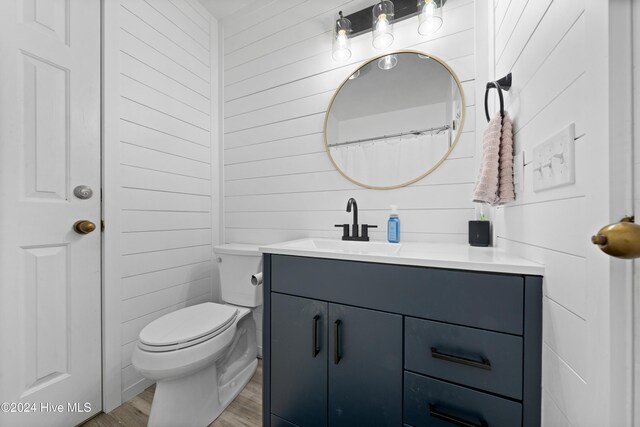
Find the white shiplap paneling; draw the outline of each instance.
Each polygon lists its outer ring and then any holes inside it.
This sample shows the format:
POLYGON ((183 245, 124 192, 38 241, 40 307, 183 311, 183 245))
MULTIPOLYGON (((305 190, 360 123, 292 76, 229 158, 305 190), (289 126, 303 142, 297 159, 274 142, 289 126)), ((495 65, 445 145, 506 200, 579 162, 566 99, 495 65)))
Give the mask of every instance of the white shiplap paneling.
POLYGON ((413 48, 444 58, 463 81, 467 105, 464 133, 451 156, 436 172, 417 183, 402 189, 383 191, 368 190, 354 185, 336 172, 325 152, 322 137, 324 114, 335 89, 361 62, 379 53, 372 48, 369 34, 351 40, 353 56, 347 64, 334 62, 331 57, 331 29, 339 9, 349 13, 371 4, 366 1, 309 2, 296 5, 282 0, 271 3, 275 7, 285 8, 288 12, 258 20, 259 9, 244 18, 255 24, 239 30, 225 21, 225 109, 224 113, 225 241, 268 243, 306 236, 337 236, 333 224, 347 221, 349 217, 344 210, 349 196, 358 199, 362 221, 379 225, 379 229, 371 234, 375 239, 384 240, 389 204, 399 204, 404 240, 466 242, 467 221, 475 216, 470 197, 474 178, 475 132, 475 3, 469 0, 449 0, 445 7, 446 20, 440 31, 429 37, 420 36, 416 30, 416 17, 396 24, 394 49, 413 48), (291 22, 289 12, 296 16, 294 25, 285 25, 280 21, 291 22))
POLYGON ((219 221, 212 212, 212 195, 217 192, 217 145, 214 131, 218 84, 215 80, 217 63, 217 23, 196 0, 121 0, 115 5, 110 3, 107 24, 116 37, 108 41, 107 56, 119 67, 107 69, 115 75, 108 75, 107 113, 118 117, 109 120, 107 143, 116 145, 118 149, 107 149, 107 161, 105 174, 107 185, 107 241, 117 243, 106 252, 118 258, 111 263, 117 266, 117 281, 107 283, 118 287, 120 298, 118 310, 121 381, 121 399, 125 401, 149 385, 131 365, 130 357, 139 332, 149 322, 175 309, 210 300, 215 297, 212 252, 215 236, 212 230, 219 221))
POLYGON ((584 75, 587 59, 585 3, 578 0, 544 0, 538 1, 494 0, 495 9, 494 24, 494 56, 496 77, 513 72, 514 83, 507 97, 508 109, 514 120, 516 152, 525 152, 524 187, 514 204, 496 210, 495 232, 498 245, 514 253, 545 265, 543 312, 543 426, 592 425, 584 406, 590 392, 588 384, 593 373, 589 365, 589 312, 586 282, 588 240, 587 209, 586 198, 590 196, 587 170, 589 146, 595 143, 586 132, 587 104, 583 101, 586 92, 584 75), (530 161, 533 147, 572 123, 576 126, 576 181, 574 185, 536 193, 532 191, 533 165, 530 161))

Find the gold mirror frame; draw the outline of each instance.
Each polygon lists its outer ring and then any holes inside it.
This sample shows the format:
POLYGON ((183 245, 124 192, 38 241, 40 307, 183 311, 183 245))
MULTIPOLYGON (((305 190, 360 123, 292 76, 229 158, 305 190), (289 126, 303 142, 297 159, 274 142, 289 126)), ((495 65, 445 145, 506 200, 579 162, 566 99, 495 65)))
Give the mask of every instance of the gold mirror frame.
POLYGON ((428 53, 416 50, 406 49, 386 53, 373 57, 360 65, 347 76, 338 87, 333 95, 326 111, 323 129, 323 138, 326 152, 336 170, 344 177, 348 180, 364 188, 379 190, 390 190, 407 186, 423 179, 437 169, 448 157, 457 144, 465 124, 466 108, 466 102, 461 82, 456 74, 449 65, 441 59, 428 53), (405 183, 391 186, 373 186, 362 183, 351 178, 338 166, 331 155, 328 144, 327 137, 327 125, 330 111, 337 96, 344 85, 348 82, 351 75, 367 65, 385 56, 402 53, 411 53, 425 56, 436 61, 440 64, 448 71, 455 81, 459 90, 461 99, 461 117, 459 126, 452 145, 449 149, 438 162, 423 174, 405 183))

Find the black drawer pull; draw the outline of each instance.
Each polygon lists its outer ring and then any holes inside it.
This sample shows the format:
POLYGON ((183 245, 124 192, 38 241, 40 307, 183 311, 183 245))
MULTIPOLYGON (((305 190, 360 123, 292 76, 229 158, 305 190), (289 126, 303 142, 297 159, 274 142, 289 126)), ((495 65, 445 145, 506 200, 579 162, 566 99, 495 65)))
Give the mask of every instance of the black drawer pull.
POLYGON ((451 362, 465 365, 485 370, 491 370, 491 365, 489 360, 483 357, 478 361, 454 355, 441 352, 435 347, 431 347, 431 356, 434 358, 451 362))
POLYGON ((437 410, 433 404, 429 404, 429 413, 431 417, 439 419, 461 427, 489 427, 488 423, 482 419, 477 423, 470 422, 452 415, 446 414, 442 412, 437 410))
POLYGON ((340 334, 340 326, 341 322, 339 319, 334 322, 334 364, 338 364, 341 360, 340 341, 339 332, 340 334))
POLYGON ((318 322, 320 318, 320 316, 319 315, 315 315, 313 319, 312 326, 312 357, 314 358, 319 354, 318 335, 318 322))

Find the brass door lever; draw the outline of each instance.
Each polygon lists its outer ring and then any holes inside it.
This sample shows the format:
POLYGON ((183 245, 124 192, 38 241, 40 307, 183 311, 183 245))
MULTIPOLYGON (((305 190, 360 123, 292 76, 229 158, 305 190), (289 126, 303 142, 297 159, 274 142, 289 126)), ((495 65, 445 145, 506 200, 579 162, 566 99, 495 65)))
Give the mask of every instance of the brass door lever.
POLYGON ((601 250, 611 256, 624 259, 632 259, 640 257, 640 225, 634 223, 634 216, 625 216, 620 222, 608 225, 599 230, 598 233, 591 238, 592 243, 598 245, 601 250))

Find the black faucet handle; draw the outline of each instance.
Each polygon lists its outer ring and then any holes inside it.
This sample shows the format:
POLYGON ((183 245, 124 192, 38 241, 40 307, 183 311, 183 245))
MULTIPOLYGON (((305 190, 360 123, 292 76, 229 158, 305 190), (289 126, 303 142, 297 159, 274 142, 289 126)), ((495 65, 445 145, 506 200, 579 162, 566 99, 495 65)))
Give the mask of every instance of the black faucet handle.
POLYGON ((342 239, 345 240, 349 238, 349 224, 336 224, 335 227, 342 227, 343 229, 343 234, 342 239))
POLYGON ((378 228, 378 226, 377 225, 363 224, 362 225, 362 238, 367 240, 368 241, 369 239, 368 230, 372 228, 378 228))

